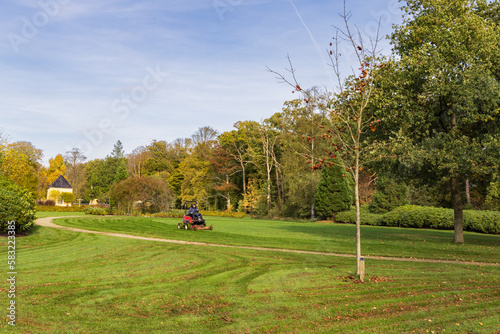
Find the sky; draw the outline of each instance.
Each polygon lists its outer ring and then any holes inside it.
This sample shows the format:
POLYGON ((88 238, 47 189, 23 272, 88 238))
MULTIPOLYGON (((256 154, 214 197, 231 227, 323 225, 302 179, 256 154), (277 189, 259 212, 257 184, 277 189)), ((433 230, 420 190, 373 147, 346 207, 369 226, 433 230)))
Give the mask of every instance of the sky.
MULTIPOLYGON (((232 129, 235 122, 247 120, 261 121, 280 111, 284 102, 299 97, 290 87, 278 81, 266 67, 287 75, 288 55, 293 63, 300 86, 306 88, 315 86, 335 89, 336 78, 328 64, 327 51, 335 33, 335 26, 342 27, 343 0, 123 0, 3 0, 0 5, 0 129, 10 142, 28 141, 43 152, 43 162, 78 147, 89 160, 107 157, 118 140, 122 142, 126 153, 157 140, 173 141, 178 138, 188 138, 201 127, 210 126, 221 133, 232 129)), ((379 21, 381 38, 392 32, 392 25, 402 20, 398 0, 345 0, 346 9, 352 14, 350 22, 360 33, 366 43, 375 38, 379 21)), ((342 73, 350 74, 354 65, 352 51, 345 42, 340 45, 342 73)), ((385 40, 378 44, 382 54, 390 54, 390 44, 385 40)))

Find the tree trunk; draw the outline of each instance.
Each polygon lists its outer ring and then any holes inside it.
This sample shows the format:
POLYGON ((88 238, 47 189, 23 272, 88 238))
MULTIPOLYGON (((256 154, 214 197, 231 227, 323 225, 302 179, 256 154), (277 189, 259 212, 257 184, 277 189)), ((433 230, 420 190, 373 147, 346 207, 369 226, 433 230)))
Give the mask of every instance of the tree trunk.
POLYGON ((355 194, 356 220, 356 249, 357 271, 357 275, 362 282, 364 282, 364 271, 361 267, 361 239, 360 224, 361 226, 360 217, 360 211, 359 188, 359 152, 360 151, 356 150, 355 155, 355 168, 354 172, 355 194))
POLYGON ((314 201, 311 206, 311 222, 314 222, 315 217, 314 212, 315 210, 314 201))
POLYGON ((470 183, 469 179, 466 179, 466 196, 467 204, 471 204, 470 193, 470 183))
POLYGON ((457 176, 450 178, 450 184, 452 199, 454 210, 454 243, 464 243, 463 228, 463 205, 460 190, 459 181, 457 176))

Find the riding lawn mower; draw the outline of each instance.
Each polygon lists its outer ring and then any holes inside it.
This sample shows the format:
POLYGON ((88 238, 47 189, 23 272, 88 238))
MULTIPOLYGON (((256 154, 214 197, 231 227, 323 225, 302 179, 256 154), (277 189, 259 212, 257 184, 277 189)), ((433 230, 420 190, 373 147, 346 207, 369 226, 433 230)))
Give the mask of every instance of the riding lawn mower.
POLYGON ((213 230, 213 225, 206 226, 205 220, 199 212, 188 214, 188 210, 195 201, 185 201, 183 205, 184 211, 184 215, 182 219, 182 223, 178 223, 177 229, 194 230, 213 230))

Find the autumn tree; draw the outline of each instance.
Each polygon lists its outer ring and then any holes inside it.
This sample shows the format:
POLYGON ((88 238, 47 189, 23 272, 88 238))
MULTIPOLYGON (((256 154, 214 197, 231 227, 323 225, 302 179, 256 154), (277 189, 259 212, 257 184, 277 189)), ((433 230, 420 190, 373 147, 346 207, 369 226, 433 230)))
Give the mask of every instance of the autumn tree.
POLYGON ((84 185, 85 174, 84 171, 84 164, 87 158, 79 148, 74 148, 69 151, 67 151, 64 157, 65 164, 67 167, 67 174, 69 183, 72 185, 76 199, 78 199, 81 195, 81 190, 84 185))
POLYGON ((390 140, 392 150, 398 154, 400 163, 412 177, 425 178, 431 184, 442 180, 448 183, 454 210, 454 243, 463 243, 463 214, 466 181, 476 175, 493 175, 498 169, 500 146, 500 65, 500 30, 498 20, 498 4, 484 0, 408 0, 403 8, 405 12, 404 23, 396 27, 391 39, 398 56, 386 73, 385 86, 387 102, 383 109, 391 112, 386 118, 392 129, 390 140))
POLYGON ((2 146, 0 148, 2 152, 2 157, 0 165, 0 172, 20 187, 27 189, 37 198, 38 197, 38 173, 41 166, 40 161, 42 157, 42 151, 36 148, 32 143, 22 141, 8 144, 6 143, 2 146))
POLYGON ((344 13, 341 15, 344 21, 344 28, 336 28, 336 34, 331 44, 331 49, 328 53, 331 67, 337 79, 337 87, 333 92, 327 91, 323 94, 313 95, 301 86, 296 76, 296 71, 289 57, 289 77, 271 69, 267 69, 272 73, 275 74, 280 81, 286 83, 303 96, 304 102, 313 104, 314 108, 323 109, 329 114, 331 126, 327 128, 318 124, 324 131, 321 137, 331 145, 327 153, 316 165, 312 166, 313 169, 320 169, 326 166, 325 161, 330 166, 337 163, 345 168, 346 173, 350 173, 354 181, 354 198, 356 209, 356 243, 357 275, 364 280, 361 262, 360 198, 359 191, 360 171, 375 158, 372 154, 374 150, 372 144, 368 142, 367 133, 375 130, 379 120, 367 113, 375 88, 373 83, 378 69, 381 65, 377 48, 379 40, 377 35, 376 39, 371 41, 370 45, 366 45, 359 31, 353 31, 349 22, 351 15, 346 11, 344 3, 344 13), (341 55, 339 46, 341 42, 348 44, 353 51, 358 71, 353 70, 354 74, 345 78, 341 71, 341 55), (333 161, 328 160, 330 157, 333 161))
MULTIPOLYGON (((285 200, 284 212, 288 215, 305 217, 308 210, 312 222, 315 218, 314 196, 320 177, 319 173, 314 173, 313 168, 325 154, 325 149, 329 148, 320 137, 323 132, 317 124, 327 125, 324 110, 318 109, 301 99, 296 99, 285 102, 281 112, 274 114, 267 120, 279 133, 282 150, 280 161, 283 171, 283 184, 285 200), (303 167, 305 162, 308 167, 303 167)), ((318 94, 317 89, 312 89, 309 94, 318 94)))
POLYGON ((144 174, 145 166, 146 161, 152 156, 149 151, 145 146, 140 146, 135 148, 131 153, 127 155, 128 167, 128 171, 130 175, 135 176, 140 176, 144 174))
POLYGON ((173 195, 166 182, 156 177, 145 176, 139 177, 137 176, 122 180, 112 187, 111 194, 112 200, 116 203, 119 210, 128 213, 132 212, 134 204, 138 204, 141 211, 141 213, 150 212, 166 211, 168 210, 173 199, 173 195))
POLYGON ((235 129, 227 132, 222 133, 219 137, 219 143, 239 166, 239 171, 241 171, 241 178, 242 192, 244 195, 247 191, 247 179, 249 159, 248 152, 249 144, 247 140, 248 136, 244 122, 238 122, 234 124, 235 129))
POLYGON ((212 176, 214 183, 213 187, 219 197, 220 196, 226 200, 226 211, 232 211, 233 206, 231 202, 232 192, 237 189, 236 185, 232 182, 232 178, 236 173, 240 172, 236 161, 232 159, 231 154, 221 146, 217 145, 213 150, 213 154, 210 159, 210 167, 212 171, 212 176))
POLYGON ((60 175, 67 176, 66 173, 66 167, 64 159, 62 155, 60 154, 59 154, 55 156, 57 157, 51 158, 49 160, 49 166, 47 170, 47 181, 49 184, 56 180, 60 175))

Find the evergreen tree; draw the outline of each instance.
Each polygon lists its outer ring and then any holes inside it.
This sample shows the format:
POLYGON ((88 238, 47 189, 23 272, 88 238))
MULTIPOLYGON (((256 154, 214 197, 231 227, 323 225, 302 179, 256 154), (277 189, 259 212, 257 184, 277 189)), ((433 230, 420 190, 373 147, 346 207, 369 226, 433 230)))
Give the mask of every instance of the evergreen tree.
POLYGON ((114 182, 117 183, 128 178, 129 176, 129 174, 127 168, 127 162, 125 158, 118 159, 114 182))
POLYGON ((314 205, 317 212, 320 216, 327 217, 331 217, 334 213, 350 209, 353 203, 353 198, 354 194, 353 189, 353 182, 349 173, 345 172, 345 170, 336 164, 334 164, 329 167, 323 168, 320 181, 316 192, 314 205))
POLYGON ((113 150, 111 154, 112 157, 115 158, 119 159, 124 158, 124 152, 123 145, 119 139, 114 146, 113 150))

